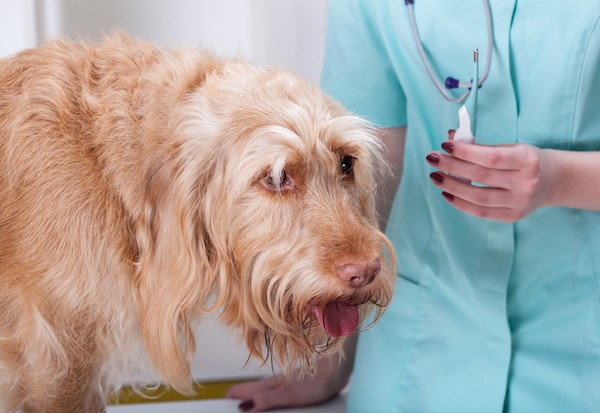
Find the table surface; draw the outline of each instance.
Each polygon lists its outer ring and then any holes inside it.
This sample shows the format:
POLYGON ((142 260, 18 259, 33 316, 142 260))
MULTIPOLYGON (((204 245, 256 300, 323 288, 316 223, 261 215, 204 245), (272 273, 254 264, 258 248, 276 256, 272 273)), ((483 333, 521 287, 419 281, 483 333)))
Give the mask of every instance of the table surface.
MULTIPOLYGON (((115 406, 109 406, 106 413, 240 413, 238 407, 240 400, 220 399, 213 399, 211 400, 189 401, 162 403, 154 403, 134 404, 115 406)), ((344 413, 347 400, 343 394, 324 404, 310 407, 276 410, 271 410, 270 413, 344 413)))

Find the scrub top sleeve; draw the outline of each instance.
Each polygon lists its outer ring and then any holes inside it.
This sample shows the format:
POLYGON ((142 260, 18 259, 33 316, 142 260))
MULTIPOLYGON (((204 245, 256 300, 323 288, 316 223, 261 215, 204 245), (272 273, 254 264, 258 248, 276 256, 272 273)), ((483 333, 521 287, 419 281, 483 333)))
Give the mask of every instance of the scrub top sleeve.
POLYGON ((379 34, 379 28, 373 16, 371 0, 329 0, 326 49, 321 80, 321 85, 324 90, 345 105, 347 109, 381 127, 394 127, 406 125, 406 99, 379 34))

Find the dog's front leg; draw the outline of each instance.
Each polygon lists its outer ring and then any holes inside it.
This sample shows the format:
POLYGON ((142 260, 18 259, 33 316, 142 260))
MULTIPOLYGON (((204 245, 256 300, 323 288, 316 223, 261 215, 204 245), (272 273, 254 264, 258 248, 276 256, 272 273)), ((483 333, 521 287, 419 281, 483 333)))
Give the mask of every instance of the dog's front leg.
POLYGON ((25 402, 21 409, 23 413, 103 413, 106 411, 104 398, 99 391, 84 383, 78 382, 78 373, 68 378, 59 384, 54 384, 52 387, 56 386, 56 391, 51 395, 47 394, 43 384, 40 388, 39 383, 33 383, 33 386, 29 386, 24 397, 25 402))
POLYGON ((20 375, 16 388, 19 393, 18 398, 21 402, 16 410, 25 413, 101 413, 105 412, 105 395, 102 390, 107 388, 102 381, 101 375, 102 355, 98 352, 93 340, 85 340, 90 337, 83 334, 74 334, 61 340, 63 345, 52 348, 49 342, 43 343, 44 337, 37 336, 35 341, 31 337, 28 342, 34 342, 38 345, 27 345, 22 347, 19 367, 20 375))

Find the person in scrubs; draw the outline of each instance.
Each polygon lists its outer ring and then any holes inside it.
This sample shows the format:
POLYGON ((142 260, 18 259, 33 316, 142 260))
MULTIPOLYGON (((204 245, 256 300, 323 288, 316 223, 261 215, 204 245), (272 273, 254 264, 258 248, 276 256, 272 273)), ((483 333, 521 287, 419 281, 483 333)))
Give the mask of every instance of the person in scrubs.
MULTIPOLYGON (((274 407, 313 404, 330 398, 345 386, 352 371, 347 410, 353 413, 415 412, 419 413, 556 412, 600 412, 600 124, 600 0, 490 0, 493 43, 488 49, 485 1, 416 0, 410 4, 419 36, 413 36, 408 0, 329 0, 329 25, 322 87, 352 111, 379 125, 390 161, 402 177, 391 207, 386 231, 395 246, 399 264, 394 300, 376 326, 360 333, 353 364, 354 340, 349 340, 347 359, 341 363, 324 358, 318 376, 298 382, 272 378, 232 388, 229 395, 241 399, 240 410, 260 411, 274 407), (462 102, 448 102, 432 81, 450 76, 470 82, 474 47, 478 49, 481 69, 491 53, 489 73, 478 89, 475 144, 452 140, 462 102), (419 43, 434 75, 427 72, 419 43)), ((450 97, 458 97, 464 90, 448 90, 450 97)))

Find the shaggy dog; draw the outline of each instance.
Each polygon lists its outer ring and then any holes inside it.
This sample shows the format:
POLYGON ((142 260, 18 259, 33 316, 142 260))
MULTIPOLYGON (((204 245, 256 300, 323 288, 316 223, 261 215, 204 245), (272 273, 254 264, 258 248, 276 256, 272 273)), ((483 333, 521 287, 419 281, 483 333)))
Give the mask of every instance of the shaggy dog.
POLYGON ((164 382, 183 393, 191 392, 190 362, 196 347, 191 323, 206 312, 219 310, 222 322, 238 331, 253 356, 278 363, 287 371, 311 372, 320 353, 339 350, 342 337, 353 332, 372 308, 376 317, 388 303, 392 292, 393 254, 389 242, 377 228, 374 204, 374 187, 382 161, 380 146, 367 122, 348 114, 340 105, 294 75, 238 61, 221 59, 202 51, 164 49, 117 33, 96 44, 53 42, 0 62, 0 412, 104 412, 105 397, 133 362, 148 362, 164 382))

